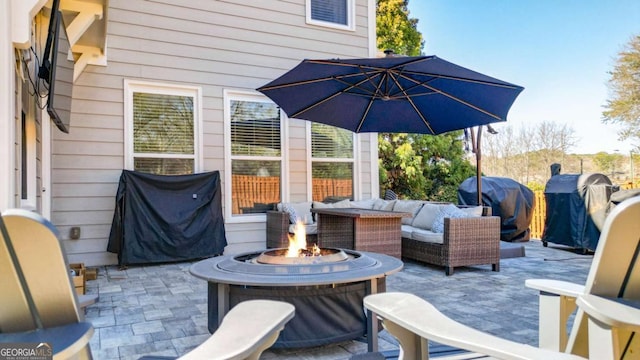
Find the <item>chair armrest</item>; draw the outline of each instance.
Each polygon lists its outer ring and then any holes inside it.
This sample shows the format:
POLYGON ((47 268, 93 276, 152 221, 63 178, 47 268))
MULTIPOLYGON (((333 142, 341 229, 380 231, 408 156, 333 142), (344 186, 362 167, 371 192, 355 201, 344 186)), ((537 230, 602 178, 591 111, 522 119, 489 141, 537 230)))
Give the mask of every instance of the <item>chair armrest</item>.
POLYGON ((266 212, 266 242, 267 248, 280 248, 288 246, 288 238, 290 221, 289 220, 289 213, 280 211, 275 211, 271 210, 266 212))
POLYGON ((443 244, 446 245, 460 244, 467 248, 480 244, 484 247, 488 243, 494 243, 499 252, 500 230, 500 218, 495 216, 482 216, 480 217, 458 218, 445 218, 444 223, 443 244))
POLYGON ((180 358, 182 360, 188 360, 205 359, 214 357, 218 359, 258 359, 261 353, 274 343, 287 322, 295 315, 295 307, 287 302, 268 300, 249 300, 240 303, 229 311, 216 331, 202 344, 180 358))
POLYGON ((640 331, 640 308, 638 303, 634 304, 630 302, 625 303, 624 299, 611 299, 589 294, 579 295, 577 302, 578 306, 587 313, 590 317, 611 327, 633 331, 640 331))
MULTIPOLYGON (((559 359, 574 360, 583 358, 575 355, 556 352, 506 340, 472 328, 458 322, 444 315, 428 302, 412 294, 394 292, 373 294, 364 298, 364 306, 382 318, 385 326, 390 322, 391 326, 389 331, 395 336, 394 329, 400 329, 399 333, 404 339, 399 339, 401 345, 407 341, 411 342, 407 333, 414 334, 421 338, 502 359, 559 359)), ((403 346, 403 351, 411 351, 403 346)))
POLYGON ((267 214, 267 225, 271 225, 278 228, 284 229, 288 229, 290 223, 289 218, 290 220, 289 213, 282 211, 269 210, 266 214, 267 214))
POLYGON ((539 347, 549 349, 560 351, 564 351, 567 345, 568 340, 567 327, 568 322, 576 307, 576 298, 580 295, 584 293, 584 286, 569 282, 556 280, 544 279, 526 279, 525 286, 540 291, 539 302, 539 347))
POLYGON ((525 282, 525 286, 534 289, 538 290, 541 292, 561 296, 565 296, 575 298, 584 293, 584 285, 581 285, 565 281, 545 279, 527 279, 525 282))
POLYGON ((39 329, 16 333, 0 333, 0 343, 47 343, 52 347, 54 359, 66 359, 73 358, 87 346, 94 332, 92 324, 87 322, 80 322, 66 325, 42 329, 39 329))

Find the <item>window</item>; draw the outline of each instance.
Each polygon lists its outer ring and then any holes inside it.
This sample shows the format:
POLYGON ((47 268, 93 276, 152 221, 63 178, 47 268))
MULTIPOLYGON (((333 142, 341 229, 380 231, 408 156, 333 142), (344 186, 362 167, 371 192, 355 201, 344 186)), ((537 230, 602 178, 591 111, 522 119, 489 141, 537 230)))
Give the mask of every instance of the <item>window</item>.
POLYGON ((354 133, 347 130, 319 123, 311 123, 311 127, 312 187, 313 201, 339 200, 347 198, 354 199, 353 181, 354 177, 354 133))
POLYGON ((307 23, 317 25, 326 26, 355 31, 354 8, 354 0, 307 0, 307 23))
POLYGON ((138 171, 156 174, 172 175, 196 173, 200 168, 199 134, 201 93, 199 88, 147 83, 137 83, 125 81, 125 114, 127 127, 126 136, 127 152, 126 157, 127 161, 126 168, 138 171))
POLYGON ((282 133, 281 122, 282 116, 279 108, 272 102, 263 97, 235 92, 225 92, 225 121, 227 146, 231 179, 227 178, 227 184, 231 184, 227 191, 231 192, 230 202, 227 202, 227 209, 231 209, 231 216, 238 217, 265 213, 281 201, 281 179, 283 158, 282 133))

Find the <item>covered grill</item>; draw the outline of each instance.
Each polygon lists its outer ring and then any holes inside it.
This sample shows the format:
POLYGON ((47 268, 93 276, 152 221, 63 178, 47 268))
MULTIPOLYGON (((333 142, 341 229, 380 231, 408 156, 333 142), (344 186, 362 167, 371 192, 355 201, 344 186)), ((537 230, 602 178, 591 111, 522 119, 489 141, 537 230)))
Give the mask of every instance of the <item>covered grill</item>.
POLYGON ((546 202, 546 217, 544 230, 542 238, 543 244, 546 247, 549 242, 568 246, 585 253, 589 250, 595 250, 606 215, 606 209, 612 192, 616 189, 607 176, 597 173, 589 174, 560 174, 552 176, 546 184, 544 193, 546 202))
MULTIPOLYGON (((482 201, 485 206, 492 206, 492 215, 501 217, 501 232, 500 237, 502 241, 515 242, 519 242, 528 241, 530 237, 530 226, 533 215, 534 199, 533 191, 513 179, 501 177, 490 177, 482 176, 482 201)), ((461 183, 458 190, 458 200, 461 205, 475 205, 477 202, 477 181, 476 177, 470 177, 461 183)))

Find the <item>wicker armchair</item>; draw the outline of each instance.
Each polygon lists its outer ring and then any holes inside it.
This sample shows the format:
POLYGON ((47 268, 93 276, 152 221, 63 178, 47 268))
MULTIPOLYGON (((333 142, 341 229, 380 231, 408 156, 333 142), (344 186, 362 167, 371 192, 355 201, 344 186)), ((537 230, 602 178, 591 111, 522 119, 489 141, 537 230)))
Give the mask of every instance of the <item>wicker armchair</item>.
POLYGON ((402 257, 435 265, 444 266, 446 275, 453 275, 454 267, 487 264, 492 264, 492 271, 499 271, 500 263, 500 217, 490 216, 491 208, 485 207, 485 211, 482 217, 456 218, 444 218, 443 244, 433 243, 402 237, 402 257))
MULTIPOLYGON (((289 246, 289 228, 290 226, 289 213, 282 211, 277 211, 267 211, 266 234, 266 244, 267 248, 285 248, 289 246)), ((317 243, 317 234, 307 234, 306 237, 308 246, 309 245, 317 243)))

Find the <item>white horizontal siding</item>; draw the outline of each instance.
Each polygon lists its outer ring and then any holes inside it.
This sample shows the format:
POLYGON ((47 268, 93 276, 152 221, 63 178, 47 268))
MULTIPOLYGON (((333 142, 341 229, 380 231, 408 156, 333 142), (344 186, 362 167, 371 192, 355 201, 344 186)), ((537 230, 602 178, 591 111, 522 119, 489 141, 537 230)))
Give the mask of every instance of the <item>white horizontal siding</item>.
MULTIPOLYGON (((123 79, 151 81, 202 87, 203 116, 202 133, 203 171, 219 170, 224 180, 224 152, 223 93, 225 89, 251 91, 279 76, 305 58, 366 57, 369 53, 368 25, 367 18, 369 0, 356 0, 356 31, 346 31, 305 24, 305 0, 267 1, 254 2, 241 0, 221 1, 164 0, 160 1, 124 0, 109 0, 107 67, 88 66, 74 84, 74 100, 70 135, 53 130, 52 161, 52 220, 59 228, 70 260, 85 262, 88 266, 116 262, 115 256, 105 252, 115 204, 115 196, 124 161, 124 125, 123 79), (81 226, 80 240, 69 240, 68 233, 71 226, 81 226)), ((289 132, 288 165, 290 182, 286 190, 292 201, 308 200, 306 165, 307 158, 305 121, 292 120, 289 132)), ((226 251, 233 253, 264 248, 265 222, 226 224, 228 246, 226 251)), ((369 183, 371 164, 362 165, 362 180, 369 183)), ((366 151, 370 145, 364 140, 360 148, 366 151)))

